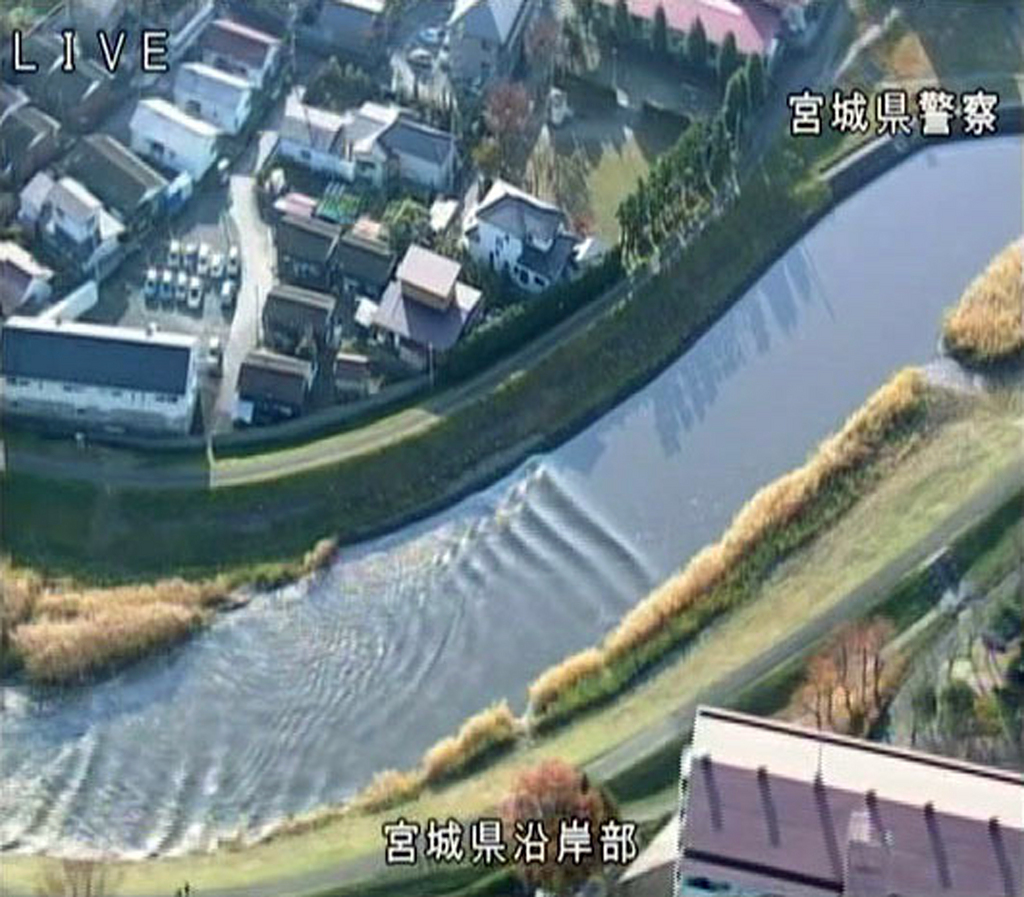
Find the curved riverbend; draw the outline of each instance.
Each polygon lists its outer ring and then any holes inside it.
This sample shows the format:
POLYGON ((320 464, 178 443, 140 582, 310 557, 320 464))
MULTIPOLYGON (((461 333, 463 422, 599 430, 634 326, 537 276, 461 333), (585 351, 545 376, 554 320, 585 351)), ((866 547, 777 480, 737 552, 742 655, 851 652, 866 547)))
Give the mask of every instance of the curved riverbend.
POLYGON ((532 460, 505 480, 438 516, 353 550, 317 578, 257 598, 249 607, 221 619, 194 642, 93 686, 56 695, 21 686, 5 688, 0 753, 0 845, 18 851, 60 850, 75 844, 135 855, 211 847, 217 836, 269 825, 284 815, 346 798, 383 766, 412 767, 425 748, 495 698, 508 696, 520 707, 527 683, 546 666, 595 641, 646 592, 717 534, 756 488, 792 467, 896 368, 934 357, 942 312, 1021 226, 1021 141, 1006 139, 929 149, 883 177, 831 213, 785 255, 693 348, 648 386, 555 452, 532 460))

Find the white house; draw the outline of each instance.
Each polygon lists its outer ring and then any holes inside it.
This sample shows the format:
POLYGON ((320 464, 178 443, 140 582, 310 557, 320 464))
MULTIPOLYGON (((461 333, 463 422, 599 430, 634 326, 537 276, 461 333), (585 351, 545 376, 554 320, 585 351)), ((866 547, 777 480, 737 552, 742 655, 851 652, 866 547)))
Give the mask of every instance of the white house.
POLYGON ((306 105, 297 91, 289 96, 279 134, 278 152, 282 157, 315 171, 334 175, 349 182, 359 181, 381 187, 389 175, 427 189, 443 191, 451 188, 457 165, 456 143, 452 135, 419 122, 399 106, 368 102, 357 108, 338 114, 306 105))
POLYGON ((464 243, 472 258, 498 272, 507 273, 513 283, 524 290, 535 293, 541 292, 571 273, 574 253, 580 238, 568 231, 565 213, 556 206, 541 200, 501 180, 496 180, 484 198, 468 215, 464 227, 464 243))
POLYGON ((180 67, 175 81, 174 96, 175 104, 189 114, 213 124, 225 132, 234 135, 240 132, 249 118, 252 108, 252 85, 243 78, 202 63, 186 63, 180 67))
POLYGON ((78 427, 117 429, 139 432, 186 433, 191 429, 197 397, 199 344, 197 337, 40 318, 14 317, 5 322, 0 333, 0 375, 4 384, 0 392, 0 406, 5 414, 72 423, 78 427))
POLYGON ((9 317, 25 306, 42 305, 49 301, 52 294, 51 282, 55 272, 41 264, 26 250, 12 241, 1 241, 0 246, 0 311, 3 317, 9 317))
POLYGON ((200 39, 202 62, 247 79, 257 90, 264 87, 276 67, 281 54, 281 41, 261 31, 227 19, 216 19, 205 29, 200 39))
POLYGON ((188 114, 163 99, 152 98, 140 100, 130 124, 132 150, 176 171, 188 173, 195 182, 201 180, 216 160, 219 129, 211 124, 188 114))
MULTIPOLYGON (((58 255, 71 261, 85 271, 95 270, 118 250, 125 226, 103 206, 102 202, 78 181, 67 176, 53 184, 42 200, 39 215, 35 222, 40 236, 58 255)), ((26 206, 22 217, 28 217, 31 207, 26 206)), ((46 176, 38 174, 30 186, 46 176)), ((31 200, 34 204, 39 197, 31 196, 31 200)))

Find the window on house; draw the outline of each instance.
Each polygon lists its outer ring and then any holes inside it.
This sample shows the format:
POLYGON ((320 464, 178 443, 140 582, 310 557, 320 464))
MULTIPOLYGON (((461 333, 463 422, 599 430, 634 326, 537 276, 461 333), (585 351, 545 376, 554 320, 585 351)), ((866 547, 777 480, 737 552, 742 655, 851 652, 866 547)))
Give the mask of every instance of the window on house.
POLYGON ((529 275, 527 271, 520 268, 518 272, 520 282, 524 285, 528 285, 529 281, 529 275))

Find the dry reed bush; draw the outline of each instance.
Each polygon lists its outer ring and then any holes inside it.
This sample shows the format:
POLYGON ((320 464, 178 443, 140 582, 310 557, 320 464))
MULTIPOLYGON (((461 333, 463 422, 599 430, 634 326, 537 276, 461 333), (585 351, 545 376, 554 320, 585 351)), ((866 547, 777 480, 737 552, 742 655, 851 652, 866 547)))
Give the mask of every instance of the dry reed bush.
POLYGON ((760 490, 736 515, 720 541, 701 550, 689 563, 686 568, 653 591, 624 617, 599 648, 590 648, 543 672, 528 689, 532 711, 540 712, 581 683, 601 675, 611 664, 633 655, 663 636, 671 621, 706 598, 735 571, 746 556, 799 517, 824 492, 837 475, 858 467, 875 456, 895 427, 922 407, 926 388, 923 376, 918 370, 907 369, 898 373, 847 420, 841 431, 824 441, 808 462, 760 490))
POLYGON ((513 743, 521 732, 519 722, 506 701, 501 701, 472 717, 463 724, 456 735, 444 738, 427 751, 422 763, 426 782, 432 783, 451 775, 494 748, 513 743))
POLYGON ((317 542, 311 550, 305 554, 301 567, 305 574, 313 573, 325 568, 331 564, 338 550, 338 540, 333 538, 326 538, 317 542))
POLYGON ((105 589, 47 591, 36 601, 36 615, 54 619, 74 619, 117 610, 119 613, 132 614, 155 604, 171 605, 194 610, 212 608, 227 598, 227 591, 219 580, 195 583, 179 579, 170 579, 151 584, 122 586, 105 589))
POLYGON ((128 613, 116 610, 68 619, 46 619, 17 626, 12 635, 12 643, 31 679, 46 683, 61 683, 83 678, 91 673, 140 656, 183 638, 203 621, 203 613, 198 610, 165 603, 152 603, 128 613))
POLYGON ((353 803, 356 808, 368 812, 376 812, 386 810, 412 799, 421 792, 425 784, 425 779, 422 770, 403 772, 392 769, 377 773, 371 783, 355 799, 353 803))
POLYGON ((984 363, 1008 359, 1024 353, 1024 277, 1021 270, 1024 265, 1024 242, 1018 241, 1002 251, 982 274, 969 285, 957 306, 948 313, 944 322, 944 336, 947 347, 953 354, 966 360, 984 363))
POLYGON ((33 574, 15 570, 0 562, 0 623, 6 630, 29 620, 33 616, 42 587, 40 578, 33 574))

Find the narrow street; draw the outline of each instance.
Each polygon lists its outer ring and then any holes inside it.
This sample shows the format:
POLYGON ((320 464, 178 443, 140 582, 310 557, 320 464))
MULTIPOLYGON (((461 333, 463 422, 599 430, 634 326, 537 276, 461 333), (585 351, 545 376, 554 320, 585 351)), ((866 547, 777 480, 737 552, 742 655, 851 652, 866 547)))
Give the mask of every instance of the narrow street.
POLYGON ((213 416, 213 430, 218 432, 231 429, 238 374, 242 363, 248 352, 258 344, 263 301, 274 283, 273 239, 270 228, 260 217, 256 196, 255 178, 247 174, 233 174, 230 183, 228 212, 237 229, 242 266, 241 282, 230 333, 224 349, 224 366, 223 377, 213 416))

